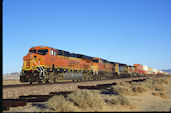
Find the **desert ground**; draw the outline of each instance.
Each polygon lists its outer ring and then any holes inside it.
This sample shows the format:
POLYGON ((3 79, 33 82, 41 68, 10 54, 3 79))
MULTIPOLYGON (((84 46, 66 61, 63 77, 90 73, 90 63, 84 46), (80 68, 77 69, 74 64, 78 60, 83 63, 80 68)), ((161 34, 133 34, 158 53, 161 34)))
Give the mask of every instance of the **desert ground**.
MULTIPOLYGON (((24 84, 29 84, 29 82, 27 82, 21 83, 19 80, 19 76, 16 72, 15 74, 7 74, 3 75, 3 85, 11 85, 24 84)), ((59 82, 63 82, 70 81, 72 80, 62 80, 59 82)), ((34 82, 33 84, 35 84, 34 82)))
POLYGON ((3 85, 8 85, 17 84, 21 84, 20 80, 19 82, 19 77, 17 73, 13 73, 15 74, 4 74, 3 77, 3 85))
MULTIPOLYGON (((112 86, 106 89, 100 90, 79 90, 75 92, 70 94, 66 97, 65 97, 61 95, 51 97, 48 101, 44 102, 29 102, 26 106, 16 107, 12 107, 7 111, 3 111, 6 112, 49 112, 47 111, 54 112, 58 112, 79 111, 103 111, 101 112, 110 111, 135 111, 133 112, 140 111, 164 111, 168 112, 171 111, 171 77, 158 77, 160 78, 155 78, 146 80, 142 82, 132 82, 130 83, 126 82, 122 82, 114 86, 112 86)), ((12 84, 16 83, 19 84, 21 83, 17 80, 5 80, 4 79, 3 84, 12 84)))

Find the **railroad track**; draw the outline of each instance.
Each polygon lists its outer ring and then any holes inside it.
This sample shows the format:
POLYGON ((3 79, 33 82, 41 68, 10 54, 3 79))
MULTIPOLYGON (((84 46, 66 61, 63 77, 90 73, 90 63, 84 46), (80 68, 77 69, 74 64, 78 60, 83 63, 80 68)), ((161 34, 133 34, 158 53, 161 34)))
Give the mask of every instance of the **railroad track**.
MULTIPOLYGON (((19 95, 18 98, 14 99, 9 98, 5 99, 3 99, 3 109, 4 111, 9 110, 10 107, 24 106, 29 102, 44 102, 48 100, 48 99, 54 95, 62 95, 66 96, 72 92, 74 91, 60 91, 58 92, 49 92, 48 95, 44 94, 45 95, 35 94, 37 95, 32 94, 28 95, 19 95)), ((135 78, 125 78, 115 79, 111 82, 110 83, 106 82, 103 82, 108 80, 99 80, 95 81, 94 82, 98 82, 97 81, 99 82, 95 85, 86 86, 84 83, 86 82, 93 82, 94 81, 73 82, 68 82, 56 83, 61 85, 68 84, 69 84, 70 87, 70 84, 77 83, 83 83, 83 84, 84 85, 78 84, 77 88, 80 89, 98 90, 104 89, 111 86, 111 85, 115 85, 117 81, 121 82, 122 81, 126 81, 130 82, 131 81, 142 81, 149 78, 150 77, 139 77, 135 78)), ((23 87, 23 85, 9 85, 4 87, 7 87, 4 89, 12 88, 16 88, 16 87, 18 88, 23 87)), ((29 86, 29 87, 41 85, 41 86, 44 85, 53 85, 51 84, 31 84, 33 85, 28 84, 24 84, 24 86, 24 87, 29 86)), ((10 90, 11 92, 11 89, 10 90)))
POLYGON ((150 77, 133 77, 131 78, 125 78, 111 79, 106 79, 96 80, 82 81, 73 81, 75 82, 71 81, 64 82, 50 83, 45 83, 37 84, 39 83, 31 84, 23 84, 9 85, 3 85, 3 89, 9 88, 24 87, 40 86, 46 85, 61 84, 68 84, 82 82, 82 83, 87 82, 103 81, 112 80, 119 80, 117 81, 128 79, 132 79, 130 80, 135 79, 139 79, 148 78, 150 77))

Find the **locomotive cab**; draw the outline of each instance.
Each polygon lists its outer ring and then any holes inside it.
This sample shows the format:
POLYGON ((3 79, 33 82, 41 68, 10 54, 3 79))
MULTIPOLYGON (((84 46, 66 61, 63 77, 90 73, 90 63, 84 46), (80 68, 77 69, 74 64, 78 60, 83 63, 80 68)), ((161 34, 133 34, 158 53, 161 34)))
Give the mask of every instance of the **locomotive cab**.
MULTIPOLYGON (((45 60, 44 56, 47 55, 48 55, 52 54, 52 50, 49 49, 49 48, 41 46, 37 46, 39 47, 33 47, 30 49, 29 50, 28 54, 25 56, 23 58, 22 75, 21 73, 20 80, 22 82, 27 82, 31 81, 30 78, 31 80, 31 75, 32 77, 34 73, 35 74, 37 78, 35 78, 34 77, 33 82, 37 80, 38 78, 39 73, 42 72, 43 72, 43 68, 45 60)), ((54 52, 53 53, 54 55, 54 52)))

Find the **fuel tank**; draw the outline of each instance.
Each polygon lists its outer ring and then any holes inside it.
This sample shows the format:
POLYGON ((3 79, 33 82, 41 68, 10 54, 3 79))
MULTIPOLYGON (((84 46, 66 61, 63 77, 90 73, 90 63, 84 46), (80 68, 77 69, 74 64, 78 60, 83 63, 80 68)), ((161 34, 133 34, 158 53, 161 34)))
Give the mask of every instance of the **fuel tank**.
POLYGON ((82 79, 83 75, 82 73, 76 73, 69 72, 65 73, 65 78, 63 79, 68 80, 77 80, 82 79))

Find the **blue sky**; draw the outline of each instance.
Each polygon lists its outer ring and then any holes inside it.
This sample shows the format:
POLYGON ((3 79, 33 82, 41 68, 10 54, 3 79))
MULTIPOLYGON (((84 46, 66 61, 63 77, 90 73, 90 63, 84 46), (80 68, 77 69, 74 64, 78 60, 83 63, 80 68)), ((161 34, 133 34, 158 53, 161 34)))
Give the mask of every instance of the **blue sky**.
POLYGON ((159 69, 170 69, 171 67, 171 12, 171 0, 47 0, 4 0, 3 5, 3 73, 9 73, 21 70, 23 57, 28 53, 28 49, 34 46, 42 45, 77 53, 103 58, 111 61, 124 63, 132 65, 136 63, 144 64, 159 69))

